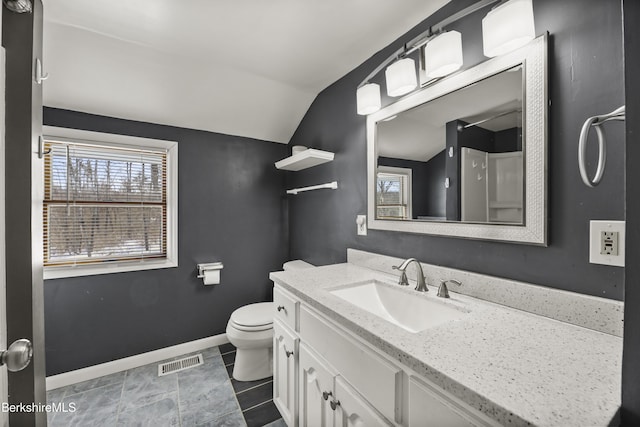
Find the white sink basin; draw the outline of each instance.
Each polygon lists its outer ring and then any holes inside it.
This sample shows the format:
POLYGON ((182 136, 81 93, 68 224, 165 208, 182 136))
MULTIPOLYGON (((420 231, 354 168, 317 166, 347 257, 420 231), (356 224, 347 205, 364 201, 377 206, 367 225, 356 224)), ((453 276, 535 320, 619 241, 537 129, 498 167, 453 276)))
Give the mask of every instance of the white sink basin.
POLYGON ((348 302, 396 325, 410 332, 416 333, 426 329, 446 322, 463 318, 468 313, 461 309, 433 300, 431 295, 417 295, 405 292, 399 285, 391 285, 374 280, 332 290, 330 293, 348 302))

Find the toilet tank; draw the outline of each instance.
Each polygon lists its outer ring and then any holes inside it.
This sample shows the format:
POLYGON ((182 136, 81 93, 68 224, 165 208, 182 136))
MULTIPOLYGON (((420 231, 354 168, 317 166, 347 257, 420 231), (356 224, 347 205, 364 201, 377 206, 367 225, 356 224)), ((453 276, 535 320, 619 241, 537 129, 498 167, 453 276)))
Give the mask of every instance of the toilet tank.
POLYGON ((300 260, 293 260, 291 261, 285 262, 283 265, 283 270, 286 271, 304 269, 311 268, 315 267, 315 266, 304 261, 300 260))

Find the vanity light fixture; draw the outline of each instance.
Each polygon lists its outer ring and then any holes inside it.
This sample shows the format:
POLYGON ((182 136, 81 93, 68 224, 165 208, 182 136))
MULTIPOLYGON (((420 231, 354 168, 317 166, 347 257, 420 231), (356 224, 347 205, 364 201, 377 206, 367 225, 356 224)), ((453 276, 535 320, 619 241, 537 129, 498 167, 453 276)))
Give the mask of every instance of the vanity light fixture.
POLYGON ((33 8, 31 0, 3 0, 4 5, 11 11, 17 13, 31 13, 33 8))
POLYGON ((357 113, 361 115, 367 115, 378 111, 381 107, 380 86, 375 83, 369 83, 357 89, 357 113))
POLYGON ((461 33, 454 31, 449 31, 440 34, 428 42, 425 47, 424 57, 425 61, 425 69, 428 78, 437 78, 445 76, 454 72, 461 68, 463 64, 462 39, 461 33))
POLYGON ((388 96, 398 97, 413 91, 417 86, 417 78, 415 66, 415 61, 411 58, 407 57, 399 60, 390 65, 385 72, 387 90, 388 96))
POLYGON ((532 0, 511 0, 498 6, 490 11, 482 20, 483 48, 485 56, 490 57, 498 56, 514 50, 526 44, 535 38, 535 32, 532 0))
POLYGON ((498 56, 519 48, 535 38, 535 33, 532 0, 480 0, 475 3, 433 26, 403 46, 387 58, 358 85, 357 94, 357 114, 366 115, 374 113, 381 108, 380 86, 369 81, 385 69, 387 94, 393 97, 402 96, 415 90, 418 86, 414 60, 408 56, 419 49, 424 49, 424 64, 427 77, 432 80, 422 84, 424 85, 450 74, 460 69, 463 64, 461 33, 454 31, 443 32, 443 28, 481 9, 499 2, 501 3, 487 14, 482 21, 484 55, 491 57, 498 56))

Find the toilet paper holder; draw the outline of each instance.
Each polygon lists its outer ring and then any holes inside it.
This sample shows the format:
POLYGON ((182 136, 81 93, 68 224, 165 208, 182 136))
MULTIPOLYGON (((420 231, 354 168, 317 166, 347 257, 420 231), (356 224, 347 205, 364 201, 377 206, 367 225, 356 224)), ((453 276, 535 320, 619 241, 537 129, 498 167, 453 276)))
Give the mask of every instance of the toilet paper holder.
POLYGON ((206 270, 207 271, 219 270, 223 269, 223 263, 221 262, 215 262, 213 263, 207 263, 197 264, 198 274, 197 278, 204 278, 204 274, 206 270))

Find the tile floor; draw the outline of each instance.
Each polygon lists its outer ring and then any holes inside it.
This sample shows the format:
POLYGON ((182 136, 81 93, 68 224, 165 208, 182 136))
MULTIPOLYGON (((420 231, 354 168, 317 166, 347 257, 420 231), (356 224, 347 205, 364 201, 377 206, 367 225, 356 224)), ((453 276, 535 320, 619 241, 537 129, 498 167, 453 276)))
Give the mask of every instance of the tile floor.
POLYGON ((204 356, 204 364, 190 369, 160 377, 156 374, 158 362, 88 381, 48 391, 46 396, 49 403, 75 404, 78 409, 74 412, 49 413, 48 426, 93 426, 169 426, 188 427, 193 426, 286 427, 272 401, 272 378, 253 382, 237 382, 230 377, 235 357, 235 348, 229 344, 196 352, 204 356))

